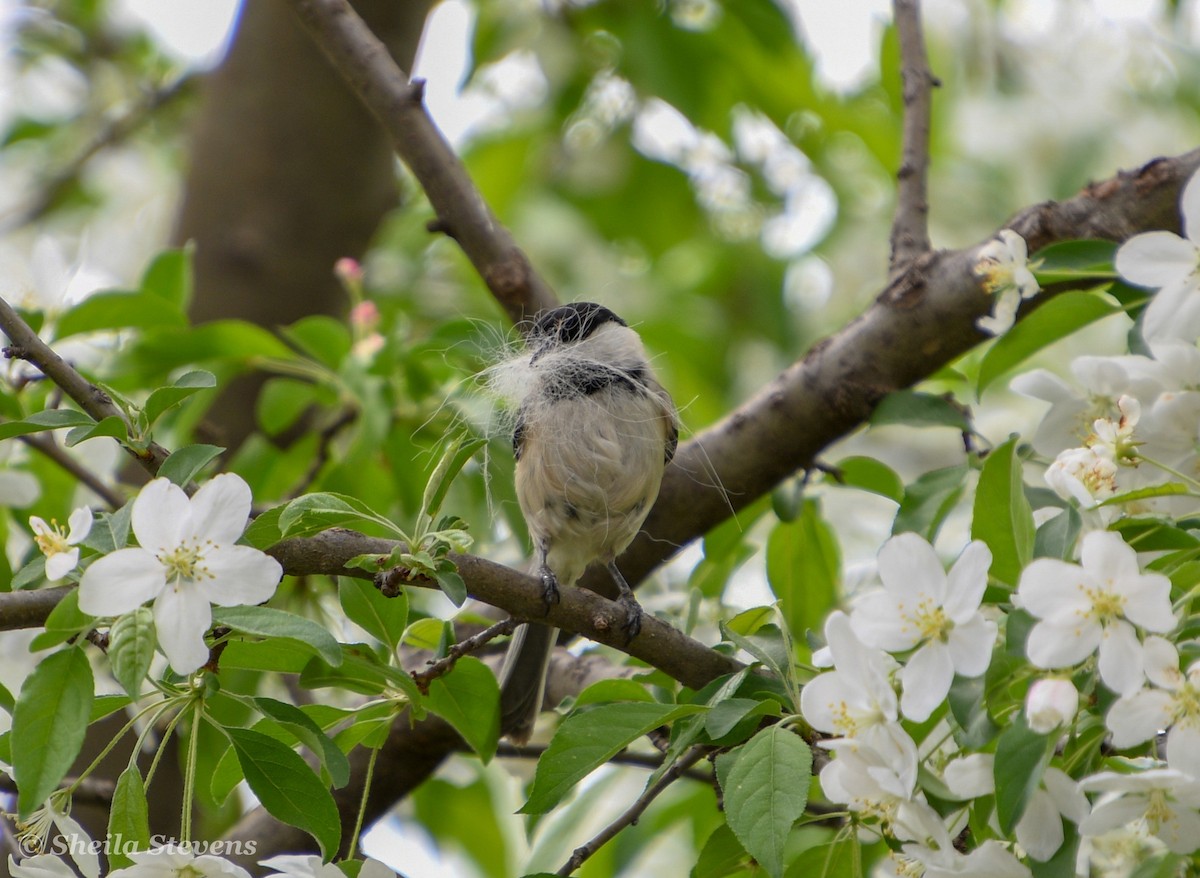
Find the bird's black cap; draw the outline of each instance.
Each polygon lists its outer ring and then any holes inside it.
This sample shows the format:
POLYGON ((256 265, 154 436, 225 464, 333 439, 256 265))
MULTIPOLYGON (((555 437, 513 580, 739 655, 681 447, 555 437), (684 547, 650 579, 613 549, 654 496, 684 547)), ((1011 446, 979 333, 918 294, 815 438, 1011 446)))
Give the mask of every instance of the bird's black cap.
POLYGON ((600 326, 610 321, 626 327, 626 322, 608 308, 596 303, 586 302, 577 302, 546 310, 536 315, 530 337, 550 343, 565 344, 581 341, 587 338, 600 326))

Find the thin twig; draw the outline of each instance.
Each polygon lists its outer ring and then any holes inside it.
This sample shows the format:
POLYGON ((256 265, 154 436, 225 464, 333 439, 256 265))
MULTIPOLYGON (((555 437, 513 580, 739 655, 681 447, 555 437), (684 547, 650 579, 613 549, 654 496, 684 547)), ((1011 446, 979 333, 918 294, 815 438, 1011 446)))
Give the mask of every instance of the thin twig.
MULTIPOLYGON (((13 343, 3 349, 4 357, 11 359, 21 359, 33 364, 78 404, 83 411, 98 422, 107 417, 116 416, 129 426, 128 418, 105 392, 85 378, 42 341, 6 300, 0 297, 0 329, 13 343)), ((156 475, 160 467, 169 455, 167 449, 151 441, 144 450, 138 451, 127 445, 121 446, 152 475, 156 475)))
POLYGON ((515 619, 507 618, 490 626, 482 631, 451 646, 446 656, 439 660, 430 662, 426 670, 419 672, 412 672, 411 676, 422 693, 427 694, 430 683, 435 679, 450 672, 461 657, 476 651, 497 637, 510 635, 519 623, 515 619))
POLYGON ((295 499, 309 490, 319 475, 321 470, 330 460, 333 441, 342 430, 354 422, 359 414, 358 407, 348 405, 335 419, 320 430, 318 434, 318 444, 313 456, 313 460, 304 476, 288 495, 289 499, 295 499))
POLYGON ((668 769, 660 779, 643 793, 626 811, 588 842, 575 850, 569 860, 555 873, 560 876, 567 876, 572 874, 590 857, 626 827, 635 824, 650 803, 687 770, 706 756, 710 748, 698 746, 693 748, 668 769))
MULTIPOLYGON (((635 752, 624 750, 609 759, 609 764, 621 765, 656 770, 663 765, 665 758, 658 754, 635 752)), ((519 745, 502 740, 497 746, 495 756, 502 758, 527 759, 536 760, 540 758, 547 748, 543 746, 525 744, 519 745)), ((702 769, 690 768, 679 773, 679 777, 707 784, 712 782, 712 773, 702 769)), ((463 752, 472 752, 469 747, 464 745, 463 752)))
POLYGON ((125 114, 104 124, 74 157, 50 177, 41 183, 38 191, 27 206, 18 213, 0 221, 0 231, 8 232, 42 219, 58 202, 67 188, 75 183, 88 163, 101 151, 125 141, 152 117, 154 113, 184 93, 194 80, 194 74, 187 74, 149 93, 125 114))
POLYGON ((891 248, 890 269, 895 272, 929 250, 927 184, 932 89, 941 84, 930 70, 921 23, 920 0, 893 0, 894 17, 900 46, 904 106, 902 160, 897 175, 897 201, 890 239, 891 248))
POLYGON ((16 438, 52 461, 83 484, 99 497, 112 510, 119 509, 124 503, 126 498, 117 490, 102 480, 59 446, 49 434, 29 434, 16 438))
POLYGON ((456 241, 510 317, 518 326, 538 311, 557 305, 557 298, 489 208, 461 162, 435 124, 423 104, 423 81, 411 81, 346 0, 290 0, 304 26, 361 101, 377 118, 394 141, 396 151, 415 176, 437 214, 436 228, 456 241))

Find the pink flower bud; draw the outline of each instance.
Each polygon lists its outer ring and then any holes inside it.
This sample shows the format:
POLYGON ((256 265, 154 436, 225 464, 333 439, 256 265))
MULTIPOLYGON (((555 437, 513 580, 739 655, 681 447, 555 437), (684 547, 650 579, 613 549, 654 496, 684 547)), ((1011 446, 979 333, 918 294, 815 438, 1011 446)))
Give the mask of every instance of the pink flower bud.
POLYGON ((1073 719, 1078 709, 1079 697, 1077 690, 1070 680, 1059 678, 1046 678, 1034 682, 1028 691, 1025 704, 1026 719, 1030 729, 1040 734, 1046 734, 1073 719))
POLYGON ((366 332, 370 331, 377 325, 380 318, 380 312, 374 301, 365 300, 353 306, 349 315, 350 323, 355 330, 366 332))
POLYGON ((357 285, 362 283, 363 277, 363 270, 361 264, 356 260, 350 257, 344 257, 337 260, 334 267, 334 274, 344 283, 357 285))

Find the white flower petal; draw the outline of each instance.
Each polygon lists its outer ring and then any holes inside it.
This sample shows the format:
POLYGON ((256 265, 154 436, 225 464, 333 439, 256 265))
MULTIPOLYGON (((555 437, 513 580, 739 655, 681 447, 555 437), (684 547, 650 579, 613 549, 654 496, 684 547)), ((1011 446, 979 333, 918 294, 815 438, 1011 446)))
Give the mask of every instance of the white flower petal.
POLYGON ((61 579, 77 565, 80 553, 78 548, 73 548, 66 552, 55 553, 47 557, 45 564, 45 577, 50 582, 55 582, 61 579))
POLYGON ((396 878, 396 873, 378 860, 371 858, 367 858, 364 862, 359 872, 358 878, 396 878))
POLYGON ((1111 624, 1104 628, 1099 646, 1099 670, 1102 681, 1112 690, 1122 695, 1132 694, 1140 688, 1144 679, 1144 667, 1140 642, 1133 627, 1123 620, 1111 624))
POLYGON ((966 677, 975 677, 984 673, 989 666, 997 632, 997 624, 977 613, 964 624, 956 625, 949 635, 947 646, 955 671, 960 675, 966 677))
POLYGON ((992 561, 992 554, 986 544, 976 539, 969 544, 952 567, 948 575, 948 586, 944 604, 944 608, 949 618, 956 622, 965 622, 979 607, 987 584, 988 574, 992 561))
POLYGON ((1166 754, 1168 765, 1196 780, 1200 779, 1200 718, 1194 715, 1176 723, 1168 732, 1166 754))
POLYGON ((179 674, 190 674, 199 668, 208 660, 209 650, 202 637, 211 625, 211 606, 192 582, 180 587, 169 587, 163 590, 154 604, 154 616, 159 645, 168 659, 172 668, 179 674))
POLYGON ((77 509, 72 512, 68 520, 69 530, 67 540, 68 544, 75 545, 83 541, 90 532, 94 519, 91 509, 85 506, 77 509))
POLYGON ((1079 784, 1060 769, 1050 766, 1044 771, 1042 783, 1058 811, 1065 817, 1075 823, 1079 823, 1090 811, 1090 805, 1079 784))
POLYGON ((1083 570, 1077 565, 1050 558, 1040 558, 1029 564, 1021 574, 1017 593, 1021 606, 1034 616, 1044 619, 1063 610, 1075 609, 1084 613, 1091 607, 1079 585, 1087 579, 1083 570))
POLYGON ((1200 243, 1200 173, 1193 173, 1182 193, 1180 201, 1180 209, 1185 236, 1193 243, 1200 243))
POLYGON ((251 605, 262 603, 273 595, 282 576, 282 567, 275 559, 256 549, 246 546, 224 545, 210 551, 205 557, 204 563, 213 578, 199 581, 200 590, 207 600, 220 606, 251 605))
POLYGON ((954 795, 964 800, 989 795, 995 792, 994 763, 994 754, 975 753, 953 760, 947 764, 944 773, 944 779, 947 786, 954 795))
POLYGON ((1145 815, 1146 801, 1142 796, 1126 796, 1112 800, 1101 801, 1079 825, 1080 834, 1086 837, 1103 835, 1111 830, 1127 826, 1141 819, 1145 815))
POLYGON ((905 625, 897 597, 884 589, 876 589, 863 595, 853 606, 850 618, 854 633, 861 641, 869 646, 893 652, 908 650, 916 645, 921 634, 915 626, 905 625))
POLYGON ((903 689, 900 704, 902 714, 907 718, 916 722, 921 722, 927 719, 946 697, 953 679, 954 671, 949 649, 939 642, 929 642, 916 651, 902 670, 900 676, 903 689))
POLYGON ((1122 539, 1120 535, 1110 531, 1091 531, 1083 538, 1080 555, 1083 569, 1097 579, 1116 582, 1140 578, 1140 574, 1135 551, 1122 539))
POLYGON ((192 535, 201 536, 219 545, 233 544, 240 538, 246 527, 252 503, 252 496, 249 486, 241 477, 233 473, 222 473, 200 487, 191 500, 192 535))
POLYGON ((95 561, 83 572, 79 587, 79 607, 84 612, 94 616, 116 616, 133 610, 157 596, 166 585, 164 568, 152 554, 141 548, 129 548, 118 550, 95 561))
POLYGON ((34 515, 29 518, 30 527, 37 536, 42 536, 51 535, 55 532, 45 520, 38 516, 34 515))
POLYGON ((17 861, 9 853, 8 858, 8 870, 12 878, 77 878, 75 872, 59 857, 52 854, 40 854, 17 861))
POLYGON ((1029 633, 1026 643, 1026 652, 1029 659, 1037 668, 1051 669, 1069 667, 1079 663, 1094 652, 1100 640, 1101 630, 1099 624, 1082 619, 1079 624, 1064 624, 1047 621, 1038 622, 1029 633))
POLYGON ((1050 859, 1062 844, 1064 837, 1062 819, 1051 798, 1044 790, 1039 789, 1034 791, 1028 802, 1025 812, 1015 828, 1015 833, 1018 841, 1031 858, 1039 862, 1044 862, 1050 859))
POLYGON ((1171 232, 1155 231, 1133 236, 1119 248, 1115 256, 1115 268, 1124 279, 1135 285, 1147 287, 1161 287, 1175 283, 1187 277, 1197 266, 1197 246, 1171 232))
POLYGON ((946 574, 932 546, 916 533, 903 533, 888 540, 881 549, 878 556, 879 574, 887 591, 901 599, 919 599, 927 595, 941 602, 946 592, 946 574))
POLYGON ((1114 747, 1122 749, 1136 745, 1153 737, 1169 723, 1171 714, 1171 696, 1162 690, 1144 689, 1119 699, 1110 708, 1106 717, 1106 724, 1113 736, 1112 741, 1114 747))
POLYGON ((1148 573, 1114 583, 1115 590, 1126 598, 1125 607, 1125 616, 1131 621, 1145 629, 1160 633, 1171 631, 1178 624, 1171 605, 1169 578, 1160 574, 1148 573))
POLYGON ((1200 814, 1189 808, 1177 805, 1168 812, 1167 819, 1163 820, 1156 834, 1174 854, 1190 854, 1200 848, 1200 814))
POLYGON ((1185 278, 1164 286, 1153 295, 1146 307, 1142 317, 1142 333, 1146 342, 1185 337, 1188 326, 1179 320, 1179 316, 1187 307, 1196 292, 1196 285, 1192 278, 1185 278))
POLYGON ((1146 636, 1143 645, 1143 652, 1146 676, 1153 684, 1166 689, 1179 689, 1183 684, 1184 678, 1179 666, 1179 654, 1174 644, 1164 638, 1154 635, 1146 636))
POLYGON ((144 486, 134 501, 131 516, 132 529, 141 547, 156 554, 165 549, 172 549, 180 543, 181 535, 186 534, 190 518, 188 497, 183 490, 165 478, 158 478, 144 486))
POLYGON ((100 878, 100 864, 98 852, 92 848, 92 840, 79 822, 67 814, 53 812, 53 823, 68 844, 68 852, 85 878, 100 878))

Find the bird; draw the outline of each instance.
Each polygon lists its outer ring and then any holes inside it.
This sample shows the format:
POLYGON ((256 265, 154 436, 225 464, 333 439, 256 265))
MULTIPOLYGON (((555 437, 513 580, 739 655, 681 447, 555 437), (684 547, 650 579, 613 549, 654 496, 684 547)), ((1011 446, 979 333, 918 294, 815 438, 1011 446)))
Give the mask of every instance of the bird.
MULTIPOLYGON (((520 360, 522 391, 513 435, 516 497, 532 540, 537 573, 541 578, 547 610, 559 599, 559 588, 573 586, 593 561, 607 566, 626 614, 624 629, 630 641, 640 630, 642 610, 615 561, 639 532, 659 492, 664 470, 675 454, 680 420, 672 399, 655 377, 638 333, 609 308, 593 302, 577 302, 546 310, 536 315, 526 338, 526 352, 520 360)), ((524 623, 514 631, 500 674, 502 727, 513 742, 523 743, 529 739, 544 696, 545 678, 557 630, 542 624, 524 623)))

